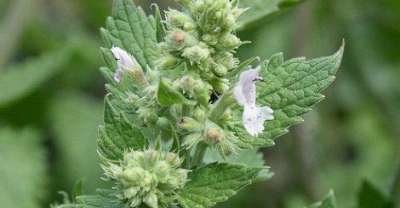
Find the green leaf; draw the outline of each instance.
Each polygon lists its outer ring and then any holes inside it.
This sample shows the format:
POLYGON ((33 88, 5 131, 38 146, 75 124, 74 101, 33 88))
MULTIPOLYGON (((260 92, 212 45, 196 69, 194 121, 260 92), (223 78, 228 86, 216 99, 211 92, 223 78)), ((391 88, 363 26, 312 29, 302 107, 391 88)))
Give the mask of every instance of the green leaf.
POLYGON ((304 0, 240 0, 240 7, 245 8, 249 8, 249 10, 242 15, 239 20, 239 30, 242 30, 248 27, 260 24, 260 21, 264 21, 279 13, 283 10, 290 7, 303 1, 304 0))
POLYGON ((190 181, 186 185, 184 188, 177 193, 177 199, 180 205, 184 208, 204 208, 214 206, 216 203, 225 201, 229 198, 237 193, 242 188, 252 183, 262 168, 250 168, 242 165, 238 165, 221 163, 214 163, 193 171, 189 176, 190 181))
POLYGON ((104 126, 100 126, 99 129, 98 148, 101 155, 111 160, 116 160, 121 159, 124 151, 130 149, 137 150, 141 150, 147 146, 147 140, 143 135, 140 129, 130 122, 128 120, 122 113, 117 111, 112 105, 108 96, 105 101, 104 122, 104 126))
POLYGON ((333 191, 330 191, 330 192, 325 198, 323 201, 316 203, 310 206, 309 208, 336 208, 336 201, 335 196, 333 191))
POLYGON ((95 191, 99 181, 102 171, 98 165, 98 161, 96 147, 96 130, 98 125, 102 119, 102 104, 85 96, 78 93, 67 93, 56 97, 52 103, 50 111, 51 128, 55 134, 54 142, 57 150, 58 156, 55 162, 57 173, 62 178, 64 189, 71 189, 70 185, 75 183, 79 178, 83 179, 85 189, 90 192, 95 191))
POLYGON ((310 111, 312 106, 320 101, 325 97, 320 93, 329 86, 334 80, 342 58, 344 48, 344 44, 334 55, 310 60, 299 58, 283 61, 283 54, 278 54, 271 57, 269 61, 264 62, 262 66, 262 75, 265 81, 259 84, 258 101, 262 105, 269 105, 274 111, 274 120, 266 121, 266 129, 262 137, 268 140, 273 139, 288 132, 288 128, 293 125, 303 121, 302 115, 310 111))
POLYGON ((8 105, 11 103, 28 95, 40 87, 43 83, 51 78, 63 69, 65 65, 69 62, 72 54, 72 51, 70 47, 65 48, 55 51, 49 52, 37 58, 32 59, 28 60, 23 63, 11 66, 4 70, 6 71, 0 74, 0 89, 2 89, 2 93, 0 93, 0 108, 8 105))
POLYGON ((93 195, 81 196, 77 197, 77 201, 80 206, 78 207, 87 208, 129 208, 128 204, 124 204, 121 200, 116 197, 116 195, 115 191, 109 190, 98 190, 99 194, 97 195, 93 195))
POLYGON ((260 171, 258 177, 257 175, 257 180, 266 180, 272 177, 273 173, 269 170, 269 167, 265 165, 265 162, 263 158, 263 154, 262 153, 257 151, 257 149, 248 149, 242 150, 237 154, 232 154, 225 158, 223 158, 219 152, 215 150, 211 149, 207 149, 203 162, 207 164, 215 162, 224 162, 232 164, 243 165, 253 168, 260 168, 264 169, 260 171))
POLYGON ((186 102, 190 102, 177 90, 172 88, 171 84, 167 83, 165 80, 161 79, 159 83, 159 85, 157 93, 158 102, 163 106, 169 106, 175 104, 181 104, 186 102))
POLYGON ((358 195, 358 208, 393 208, 394 204, 378 189, 372 184, 371 183, 367 181, 363 181, 363 182, 358 195))
POLYGON ((46 162, 45 153, 41 145, 39 134, 31 129, 27 129, 15 131, 7 128, 2 128, 0 131, 0 162, 1 166, 0 171, 0 197, 1 207, 35 208, 40 208, 39 199, 43 197, 46 189, 45 184, 47 178, 46 171, 46 162))
MULTIPOLYGON (((123 48, 133 55, 145 70, 148 66, 153 68, 154 63, 158 56, 157 42, 156 27, 155 22, 153 17, 147 17, 143 10, 135 5, 132 0, 114 0, 113 9, 113 15, 106 20, 106 29, 102 28, 101 33, 106 47, 109 48, 116 46, 123 48)), ((108 67, 112 68, 114 66, 110 65, 108 67)))

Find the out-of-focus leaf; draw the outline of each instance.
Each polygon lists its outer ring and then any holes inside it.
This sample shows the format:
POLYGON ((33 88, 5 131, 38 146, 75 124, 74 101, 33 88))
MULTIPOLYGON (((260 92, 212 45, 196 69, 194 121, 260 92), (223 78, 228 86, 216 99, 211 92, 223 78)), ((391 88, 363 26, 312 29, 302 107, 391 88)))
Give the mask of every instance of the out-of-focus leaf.
POLYGON ((336 201, 335 196, 333 191, 331 191, 325 198, 325 199, 320 202, 314 204, 309 207, 310 208, 336 208, 336 201))
POLYGON ((29 94, 41 86, 44 82, 48 80, 60 71, 70 60, 73 51, 73 47, 65 47, 65 48, 50 52, 47 53, 38 58, 31 59, 21 64, 15 65, 10 67, 0 74, 0 87, 1 91, 0 96, 0 107, 3 107, 29 94))
MULTIPOLYGON (((98 164, 96 148, 96 129, 102 118, 102 104, 86 97, 82 95, 71 93, 56 97, 53 102, 50 112, 51 126, 55 134, 55 143, 59 159, 56 163, 57 169, 60 170, 59 174, 63 177, 62 185, 72 185, 81 178, 83 181, 85 191, 91 192, 95 190, 98 184, 102 171, 98 164)), ((71 190, 70 186, 62 188, 71 190)))
POLYGON ((358 195, 358 208, 394 208, 394 205, 384 194, 368 181, 363 181, 361 188, 358 195))
POLYGON ((46 161, 44 152, 40 144, 39 134, 35 131, 29 129, 21 130, 13 130, 6 128, 2 128, 0 132, 0 199, 1 207, 36 208, 40 207, 39 200, 45 193, 46 169, 46 161))
POLYGON ((304 0, 240 0, 239 6, 243 8, 249 8, 249 10, 242 15, 239 20, 239 30, 242 30, 253 25, 258 24, 266 19, 270 18, 272 16, 277 14, 283 10, 287 8, 303 1, 304 0))

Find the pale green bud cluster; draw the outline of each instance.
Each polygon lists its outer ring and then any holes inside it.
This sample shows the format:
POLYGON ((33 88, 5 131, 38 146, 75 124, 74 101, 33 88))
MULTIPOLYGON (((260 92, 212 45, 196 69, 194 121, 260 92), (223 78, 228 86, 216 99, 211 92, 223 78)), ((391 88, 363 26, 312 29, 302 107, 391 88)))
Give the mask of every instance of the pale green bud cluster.
POLYGON ((127 201, 130 207, 137 207, 144 204, 151 208, 164 207, 165 198, 171 195, 177 190, 183 188, 187 180, 188 170, 180 168, 182 162, 176 153, 165 153, 150 149, 143 151, 131 151, 125 153, 122 161, 118 164, 110 163, 103 168, 105 171, 106 179, 116 182, 117 186, 116 188, 121 192, 117 196, 122 200, 127 201))
POLYGON ((200 0, 190 1, 179 1, 187 10, 183 12, 171 9, 166 14, 166 19, 167 35, 164 41, 160 44, 163 54, 158 61, 158 66, 162 69, 171 69, 182 63, 186 63, 189 70, 193 70, 200 75, 201 79, 212 86, 212 90, 218 93, 222 93, 226 91, 229 85, 228 81, 225 77, 228 72, 238 66, 238 59, 234 57, 235 50, 244 43, 234 34, 237 18, 246 10, 238 8, 237 2, 226 0, 200 0))

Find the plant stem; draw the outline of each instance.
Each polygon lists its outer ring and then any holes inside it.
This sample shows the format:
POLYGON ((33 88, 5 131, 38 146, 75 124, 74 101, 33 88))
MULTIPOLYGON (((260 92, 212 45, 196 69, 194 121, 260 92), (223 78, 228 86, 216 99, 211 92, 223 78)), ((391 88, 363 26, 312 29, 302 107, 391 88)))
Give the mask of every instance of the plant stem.
POLYGON ((197 166, 201 164, 204 158, 204 156, 208 146, 207 145, 206 143, 202 142, 197 145, 196 149, 191 166, 193 167, 197 166))

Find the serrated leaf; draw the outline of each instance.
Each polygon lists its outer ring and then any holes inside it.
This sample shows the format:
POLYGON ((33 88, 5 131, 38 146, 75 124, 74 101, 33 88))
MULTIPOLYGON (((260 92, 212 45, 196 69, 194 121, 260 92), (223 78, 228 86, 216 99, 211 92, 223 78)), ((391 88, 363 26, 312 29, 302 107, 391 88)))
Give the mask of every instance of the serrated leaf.
POLYGON ((112 105, 108 96, 105 101, 104 120, 104 126, 99 126, 99 133, 98 144, 99 152, 105 157, 112 160, 116 160, 121 159, 124 151, 130 149, 137 150, 141 150, 147 146, 147 140, 143 135, 140 129, 133 124, 129 122, 127 118, 122 113, 117 111, 112 105))
POLYGON ((159 85, 157 93, 157 98, 160 105, 165 106, 169 106, 175 104, 179 104, 187 102, 189 102, 179 91, 173 88, 172 88, 171 84, 167 83, 165 80, 161 79, 159 83, 159 85))
POLYGON ((261 24, 259 23, 266 20, 279 13, 285 9, 289 7, 299 3, 304 0, 240 0, 240 7, 245 8, 249 8, 249 10, 243 14, 240 18, 238 23, 239 25, 239 30, 242 30, 248 27, 261 24))
POLYGON ((77 197, 77 201, 79 205, 79 207, 86 208, 128 208, 129 206, 117 198, 116 195, 115 191, 109 190, 98 190, 99 194, 97 195, 86 195, 77 197))
POLYGON ((0 197, 1 207, 35 208, 41 207, 39 201, 45 194, 45 182, 47 177, 46 172, 46 162, 45 153, 41 145, 41 141, 37 132, 33 130, 29 129, 15 131, 7 128, 2 128, 0 131, 0 162, 1 166, 0 171, 0 197))
POLYGON ((374 185, 367 181, 363 181, 362 185, 358 194, 358 208, 394 208, 394 204, 377 188, 374 185))
POLYGON ((252 183, 262 168, 250 168, 242 165, 238 165, 221 163, 214 163, 193 171, 189 176, 189 181, 182 190, 177 193, 177 199, 179 204, 184 208, 204 208, 214 206, 217 202, 222 202, 234 195, 242 188, 252 183))
MULTIPOLYGON (((113 9, 113 15, 106 20, 106 29, 101 29, 101 33, 104 42, 107 48, 111 48, 113 46, 117 46, 125 49, 135 57, 143 69, 154 66, 154 62, 158 57, 156 26, 153 17, 147 17, 143 10, 135 5, 132 0, 114 0, 113 9)), ((108 65, 111 69, 114 66, 108 65)))
POLYGON ((283 61, 283 55, 279 54, 272 56, 269 61, 264 62, 261 72, 265 82, 259 84, 258 100, 261 104, 270 106, 274 111, 274 119, 266 122, 266 128, 262 137, 268 140, 273 139, 288 132, 288 128, 293 125, 303 121, 302 115, 310 111, 312 106, 320 101, 325 97, 320 93, 329 86, 334 80, 342 58, 344 48, 344 44, 334 55, 310 60, 303 58, 299 58, 283 61))
POLYGON ((329 191, 331 192, 325 197, 325 199, 320 202, 314 204, 308 207, 309 208, 336 208, 336 199, 333 191, 329 191))
POLYGON ((28 60, 23 63, 12 66, 8 68, 4 72, 0 74, 0 89, 2 89, 2 93, 0 93, 0 107, 3 107, 15 101, 28 95, 40 87, 42 83, 48 80, 63 69, 63 68, 70 60, 72 52, 70 47, 66 47, 66 48, 55 51, 49 52, 39 57, 28 60))
MULTIPOLYGON (((53 100, 50 111, 51 127, 55 134, 54 143, 58 152, 58 156, 56 161, 56 165, 57 175, 63 178, 63 185, 73 184, 79 179, 83 179, 85 189, 91 192, 95 190, 102 172, 98 165, 98 161, 96 149, 96 130, 98 125, 102 119, 102 104, 88 98, 87 96, 76 93, 68 93, 58 96, 53 100)), ((70 190, 70 186, 63 188, 70 190)))
POLYGON ((257 151, 257 149, 248 149, 242 150, 238 153, 236 154, 232 154, 225 158, 222 157, 220 153, 215 150, 211 149, 207 149, 203 162, 207 164, 215 162, 226 162, 231 164, 244 165, 248 167, 255 168, 264 168, 259 173, 257 177, 257 180, 266 180, 272 177, 274 175, 273 174, 265 164, 262 153, 257 151))

